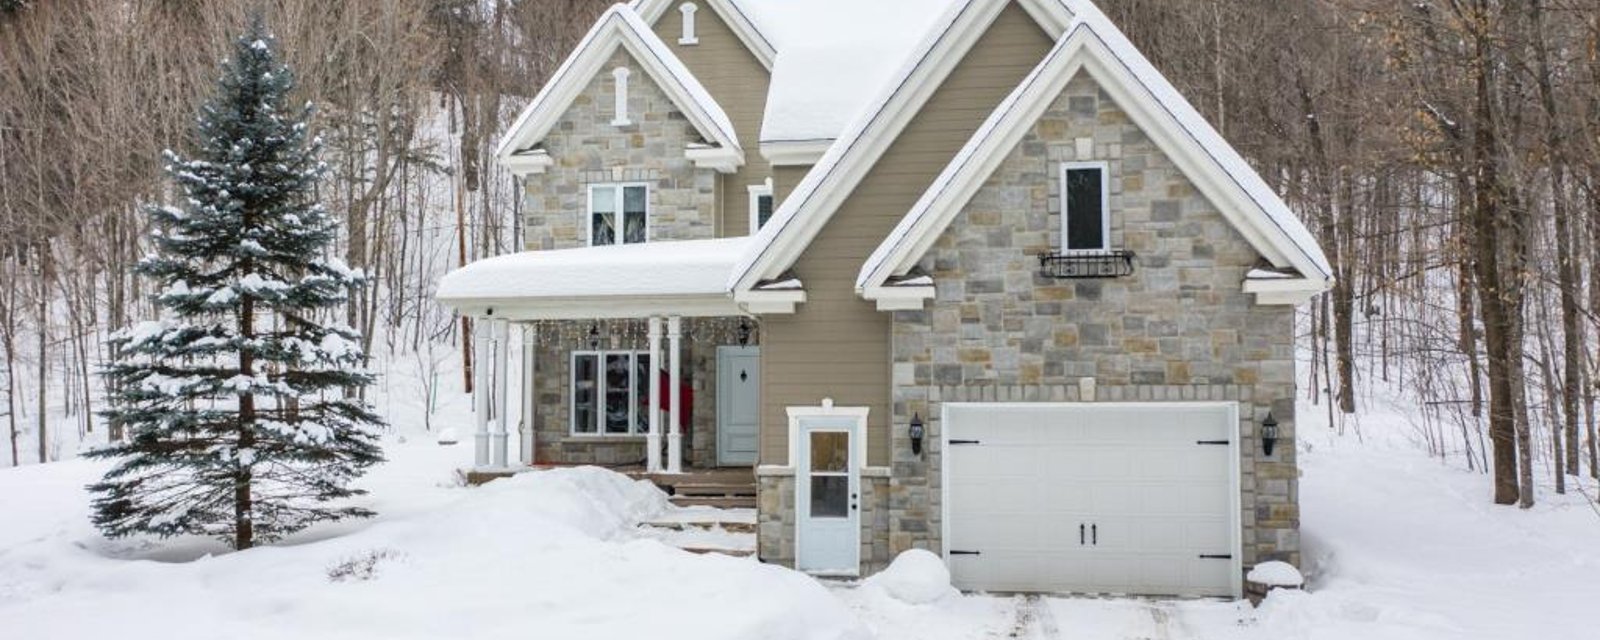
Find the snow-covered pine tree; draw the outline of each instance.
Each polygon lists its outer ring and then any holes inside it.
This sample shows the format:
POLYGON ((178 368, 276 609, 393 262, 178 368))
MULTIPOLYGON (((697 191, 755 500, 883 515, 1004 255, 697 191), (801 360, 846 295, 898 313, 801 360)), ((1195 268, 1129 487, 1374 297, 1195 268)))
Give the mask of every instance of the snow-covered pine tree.
POLYGON ((127 428, 131 439, 91 452, 92 457, 117 459, 118 465, 90 489, 95 493, 93 521, 107 536, 204 534, 221 537, 240 550, 302 529, 315 522, 373 515, 366 509, 329 503, 363 493, 348 484, 382 457, 375 432, 382 420, 346 391, 369 384, 357 331, 332 320, 352 289, 365 284, 365 277, 329 255, 337 223, 315 199, 315 186, 323 170, 305 124, 312 109, 289 107, 293 73, 277 58, 274 41, 258 16, 223 64, 215 95, 202 107, 193 159, 167 152, 168 173, 185 194, 183 205, 149 207, 157 254, 140 261, 139 272, 157 282, 160 320, 142 323, 111 338, 121 344, 120 357, 107 371, 117 392, 108 419, 127 428))

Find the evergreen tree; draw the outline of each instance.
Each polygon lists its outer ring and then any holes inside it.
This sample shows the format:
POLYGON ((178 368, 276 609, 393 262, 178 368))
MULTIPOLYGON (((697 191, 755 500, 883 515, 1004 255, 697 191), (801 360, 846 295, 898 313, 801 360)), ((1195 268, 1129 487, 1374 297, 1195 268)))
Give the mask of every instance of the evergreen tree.
POLYGON ((117 392, 107 418, 127 429, 131 439, 89 453, 119 462, 91 491, 95 492, 93 521, 107 536, 207 534, 222 537, 239 550, 300 530, 315 522, 373 515, 367 510, 328 502, 365 493, 347 485, 367 467, 381 461, 375 430, 382 421, 349 391, 369 384, 357 331, 330 319, 365 277, 329 254, 338 224, 315 200, 315 186, 324 169, 317 159, 318 141, 307 137, 310 107, 289 107, 293 73, 277 57, 274 43, 258 16, 224 63, 215 94, 200 110, 195 158, 166 153, 169 175, 186 195, 181 206, 149 206, 158 253, 139 262, 138 271, 159 284, 156 302, 161 317, 114 336, 121 356, 107 371, 117 392))

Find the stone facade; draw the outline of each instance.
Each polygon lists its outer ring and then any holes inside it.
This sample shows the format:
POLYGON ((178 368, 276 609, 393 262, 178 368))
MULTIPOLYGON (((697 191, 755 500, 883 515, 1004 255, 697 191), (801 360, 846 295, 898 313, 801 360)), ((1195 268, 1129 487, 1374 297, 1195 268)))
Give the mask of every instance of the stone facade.
POLYGON ((619 49, 603 72, 594 77, 542 143, 556 163, 545 173, 525 178, 524 246, 531 251, 588 246, 588 187, 593 184, 642 183, 649 186, 648 237, 650 241, 708 239, 716 236, 718 175, 712 170, 698 168, 683 155, 686 146, 703 140, 676 105, 625 50, 619 49), (629 67, 630 126, 615 126, 615 84, 610 69, 629 67))
MULTIPOLYGON (((535 460, 542 464, 588 464, 611 466, 638 464, 646 459, 645 435, 627 436, 574 435, 572 431, 572 353, 587 351, 649 351, 646 323, 641 321, 609 321, 593 325, 587 322, 549 323, 541 327, 534 380, 537 397, 535 406, 536 444, 535 460), (583 336, 591 326, 602 327, 599 347, 591 348, 585 339, 566 339, 559 336, 583 336)), ((686 467, 707 468, 717 467, 717 346, 736 343, 724 327, 731 321, 685 319, 684 325, 686 333, 680 356, 683 368, 681 384, 693 390, 690 433, 686 440, 683 460, 686 467)), ((667 358, 668 340, 662 337, 662 362, 667 358)), ((760 335, 752 334, 753 345, 760 335)))
MULTIPOLYGON (((758 471, 758 556, 761 561, 791 567, 795 566, 796 490, 794 471, 786 468, 782 473, 765 470, 758 471)), ((892 480, 885 474, 863 473, 861 478, 860 521, 860 570, 863 577, 884 570, 893 559, 889 534, 891 518, 890 504, 892 480)))
POLYGON ((1081 75, 1073 81, 938 240, 920 264, 937 282, 937 298, 923 310, 895 312, 892 332, 894 420, 900 426, 919 413, 928 427, 925 457, 912 456, 905 429, 893 429, 889 537, 891 554, 915 547, 940 550, 940 407, 943 402, 1076 402, 1080 378, 1095 378, 1098 401, 1223 401, 1240 403, 1243 563, 1299 559, 1297 473, 1294 442, 1293 308, 1257 305, 1240 283, 1260 259, 1256 251, 1091 78, 1081 75), (1134 276, 1114 279, 1057 281, 1040 275, 1038 256, 1060 246, 1059 166, 1068 161, 1105 161, 1110 169, 1113 246, 1137 253, 1134 276), (1281 424, 1281 441, 1270 459, 1261 454, 1255 428, 1270 411, 1281 424))

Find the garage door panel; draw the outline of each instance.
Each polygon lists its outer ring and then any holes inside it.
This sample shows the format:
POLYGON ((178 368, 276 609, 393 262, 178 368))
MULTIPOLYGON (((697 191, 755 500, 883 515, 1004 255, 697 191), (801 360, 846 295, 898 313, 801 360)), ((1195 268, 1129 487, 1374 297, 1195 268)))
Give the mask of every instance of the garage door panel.
POLYGON ((1200 443, 1235 439, 1237 426, 1228 407, 1140 405, 972 405, 948 406, 943 426, 951 439, 974 440, 977 444, 951 447, 945 456, 950 549, 981 551, 981 556, 951 556, 951 570, 957 586, 972 590, 1123 593, 1158 595, 1233 595, 1236 565, 1232 560, 1200 560, 1200 554, 1237 554, 1234 531, 1237 521, 1232 447, 1200 443), (1079 526, 1098 534, 1080 543, 1079 526))

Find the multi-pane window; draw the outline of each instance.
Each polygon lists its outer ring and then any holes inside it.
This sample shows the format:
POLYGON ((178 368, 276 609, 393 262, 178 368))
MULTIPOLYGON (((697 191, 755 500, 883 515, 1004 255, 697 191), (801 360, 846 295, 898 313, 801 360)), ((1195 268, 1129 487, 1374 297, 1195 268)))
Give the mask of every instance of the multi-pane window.
POLYGON ((650 362, 648 352, 605 351, 601 352, 578 352, 573 354, 571 397, 572 403, 572 432, 577 435, 630 435, 647 433, 648 427, 650 362))
POLYGON ((1092 162, 1088 163, 1065 163, 1062 168, 1062 244, 1065 251, 1106 251, 1110 249, 1110 222, 1108 168, 1105 163, 1092 162))
POLYGON ((600 246, 642 243, 648 241, 647 217, 648 187, 644 185, 630 184, 604 184, 590 186, 589 208, 590 228, 590 246, 600 246))

